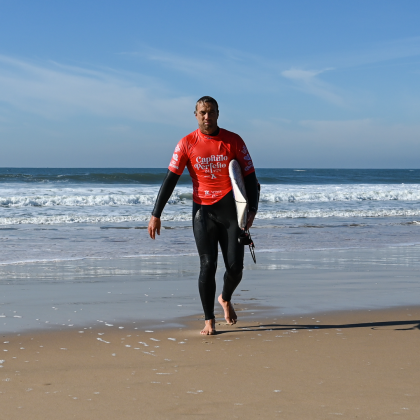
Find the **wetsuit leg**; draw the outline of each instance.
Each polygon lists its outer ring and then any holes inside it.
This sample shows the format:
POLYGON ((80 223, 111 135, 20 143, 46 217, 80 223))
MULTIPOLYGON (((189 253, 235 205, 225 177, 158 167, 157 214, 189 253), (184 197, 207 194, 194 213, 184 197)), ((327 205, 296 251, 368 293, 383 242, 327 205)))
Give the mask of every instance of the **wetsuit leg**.
POLYGON ((238 243, 238 239, 240 232, 237 221, 236 208, 232 192, 230 192, 218 202, 212 205, 207 206, 193 203, 193 222, 194 234, 200 258, 199 290, 206 319, 214 319, 214 303, 216 286, 215 283, 215 274, 217 266, 217 262, 218 242, 220 244, 225 264, 226 270, 224 277, 224 285, 222 293, 222 298, 227 301, 231 300, 232 295, 242 278, 244 251, 244 246, 238 243))
POLYGON ((244 254, 244 246, 238 242, 238 238, 241 232, 237 222, 236 208, 232 191, 224 197, 224 198, 214 205, 213 211, 220 217, 223 222, 224 228, 219 230, 219 241, 226 269, 224 276, 224 284, 222 294, 223 300, 230 301, 233 293, 240 282, 242 278, 244 254))
POLYGON ((200 273, 198 283, 200 296, 206 320, 214 319, 214 306, 216 287, 215 275, 217 267, 218 245, 218 227, 212 219, 208 217, 207 211, 209 206, 202 206, 193 202, 193 230, 198 252, 200 257, 200 273))

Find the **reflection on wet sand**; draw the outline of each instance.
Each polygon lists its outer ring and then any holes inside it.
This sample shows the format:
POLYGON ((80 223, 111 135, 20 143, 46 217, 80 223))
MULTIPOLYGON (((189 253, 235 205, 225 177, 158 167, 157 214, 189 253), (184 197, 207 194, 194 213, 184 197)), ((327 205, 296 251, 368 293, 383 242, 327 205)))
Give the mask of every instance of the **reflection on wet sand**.
MULTIPOLYGON (((68 326, 96 325, 101 321, 110 323, 148 321, 153 325, 171 322, 176 318, 201 313, 202 309, 197 290, 198 260, 196 256, 177 256, 169 257, 153 257, 109 259, 94 259, 9 265, 0 266, 1 290, 0 328, 3 332, 7 332, 68 326)), ((374 249, 323 250, 302 252, 260 252, 257 265, 253 264, 249 255, 246 256, 244 278, 234 296, 235 311, 252 301, 260 306, 244 312, 245 316, 265 312, 267 307, 272 314, 312 313, 322 311, 388 307, 418 304, 420 296, 418 246, 374 249)), ((218 270, 217 287, 221 290, 223 270, 218 270)))

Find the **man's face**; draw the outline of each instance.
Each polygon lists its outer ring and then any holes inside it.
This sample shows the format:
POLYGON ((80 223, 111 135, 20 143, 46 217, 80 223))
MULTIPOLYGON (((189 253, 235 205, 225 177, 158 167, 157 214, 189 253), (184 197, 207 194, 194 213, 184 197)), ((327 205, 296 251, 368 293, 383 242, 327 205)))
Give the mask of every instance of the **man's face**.
POLYGON ((199 127, 200 131, 204 134, 212 134, 217 128, 217 121, 219 113, 215 105, 211 103, 198 103, 195 114, 199 127))

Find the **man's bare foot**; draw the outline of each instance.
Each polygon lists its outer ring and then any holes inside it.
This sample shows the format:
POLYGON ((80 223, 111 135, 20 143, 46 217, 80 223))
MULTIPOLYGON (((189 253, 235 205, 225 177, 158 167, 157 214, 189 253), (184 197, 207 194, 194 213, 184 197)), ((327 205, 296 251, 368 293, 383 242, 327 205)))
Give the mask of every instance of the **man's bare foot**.
POLYGON ((216 333, 215 323, 215 319, 210 319, 212 320, 205 320, 205 326, 201 332, 199 333, 202 335, 215 335, 216 333))
POLYGON ((229 302, 222 299, 222 295, 218 296, 218 301, 223 308, 224 312, 224 316, 226 320, 227 323, 231 325, 236 324, 237 320, 237 316, 236 313, 233 308, 233 305, 229 302))

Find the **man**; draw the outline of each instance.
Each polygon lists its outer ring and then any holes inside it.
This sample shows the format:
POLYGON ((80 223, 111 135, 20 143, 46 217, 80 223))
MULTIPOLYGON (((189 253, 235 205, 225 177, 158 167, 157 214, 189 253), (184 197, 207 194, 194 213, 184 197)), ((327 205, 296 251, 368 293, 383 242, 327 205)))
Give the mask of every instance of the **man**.
POLYGON ((236 159, 242 168, 248 200, 249 210, 246 230, 252 226, 258 207, 258 185, 253 164, 244 142, 238 135, 218 127, 217 122, 219 114, 217 101, 207 95, 197 101, 194 113, 198 122, 198 129, 181 139, 177 145, 157 198, 148 227, 149 236, 154 240, 156 232, 160 235, 161 222, 160 217, 164 207, 170 197, 186 165, 193 181, 193 231, 200 259, 199 291, 205 316, 205 325, 200 334, 211 335, 216 333, 215 325, 214 306, 216 288, 215 275, 217 266, 218 244, 220 244, 226 269, 222 294, 217 298, 223 309, 225 318, 228 324, 235 324, 238 319, 231 303, 231 297, 242 277, 244 253, 244 246, 237 241, 241 231, 238 225, 235 204, 228 169, 231 160, 236 159))

